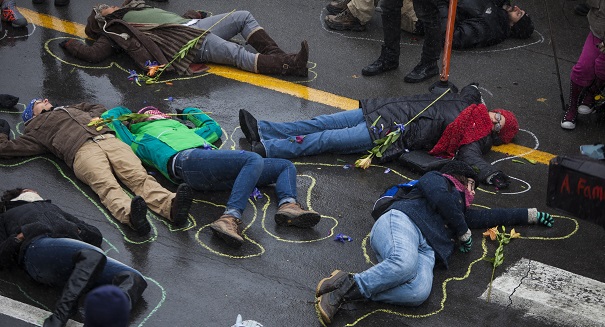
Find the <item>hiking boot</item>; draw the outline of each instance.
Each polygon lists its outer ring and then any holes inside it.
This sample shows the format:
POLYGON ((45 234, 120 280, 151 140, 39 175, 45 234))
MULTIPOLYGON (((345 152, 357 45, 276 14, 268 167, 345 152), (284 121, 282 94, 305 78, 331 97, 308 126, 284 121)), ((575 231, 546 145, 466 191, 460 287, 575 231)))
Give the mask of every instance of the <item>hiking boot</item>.
POLYGON ((361 24, 360 20, 353 15, 348 8, 342 12, 337 15, 329 15, 325 17, 325 23, 330 29, 337 30, 365 31, 365 25, 361 24))
POLYGON ((334 316, 343 302, 359 300, 365 298, 361 293, 352 275, 348 274, 336 289, 330 292, 323 294, 317 299, 316 306, 320 314, 322 321, 326 324, 330 324, 334 316))
POLYGON ((576 125, 576 120, 578 112, 577 110, 574 110, 571 108, 566 111, 566 112, 561 122, 561 128, 571 130, 575 129, 576 125))
POLYGON ((229 246, 235 247, 239 247, 243 244, 244 240, 241 235, 238 225, 242 223, 242 221, 230 215, 223 215, 218 219, 209 225, 215 235, 220 238, 224 240, 229 246))
POLYGON ((174 225, 178 227, 184 225, 187 221, 189 211, 193 200, 191 187, 187 183, 183 183, 178 186, 175 197, 172 200, 171 213, 170 217, 174 225))
POLYGON ((398 68, 399 62, 399 54, 388 48, 382 44, 381 53, 378 59, 369 65, 362 69, 362 75, 367 76, 372 76, 380 74, 387 71, 393 70, 398 68))
POLYGON ((23 15, 18 11, 16 7, 15 0, 2 0, 1 9, 2 15, 1 20, 7 22, 11 23, 13 27, 24 27, 27 25, 27 21, 23 15))
POLYGON ((279 207, 275 215, 275 220, 278 225, 289 226, 294 226, 298 227, 309 228, 314 226, 320 221, 321 217, 317 212, 309 210, 304 210, 299 203, 285 203, 279 207))
POLYGON ((252 141, 250 151, 258 154, 262 157, 265 158, 267 157, 266 152, 264 145, 260 142, 252 141))
POLYGON ((150 232, 151 228, 150 224, 147 219, 146 216, 148 208, 144 199, 140 196, 136 196, 131 200, 130 217, 130 225, 136 232, 140 236, 145 236, 150 232))
POLYGON ((405 76, 404 81, 408 83, 418 83, 428 79, 439 74, 439 68, 436 62, 432 62, 428 63, 421 63, 416 66, 409 74, 405 76))
POLYGON ((344 11, 348 9, 348 3, 352 0, 334 0, 336 1, 331 1, 326 7, 326 9, 330 15, 337 15, 344 11))
POLYGON ((340 270, 334 270, 329 277, 322 279, 318 284, 316 290, 316 296, 318 297, 326 293, 331 292, 336 289, 345 281, 350 274, 340 270))
POLYGON ((251 113, 244 109, 240 109, 239 114, 239 121, 240 127, 246 138, 251 145, 253 141, 260 142, 260 137, 258 132, 258 128, 257 121, 251 113))

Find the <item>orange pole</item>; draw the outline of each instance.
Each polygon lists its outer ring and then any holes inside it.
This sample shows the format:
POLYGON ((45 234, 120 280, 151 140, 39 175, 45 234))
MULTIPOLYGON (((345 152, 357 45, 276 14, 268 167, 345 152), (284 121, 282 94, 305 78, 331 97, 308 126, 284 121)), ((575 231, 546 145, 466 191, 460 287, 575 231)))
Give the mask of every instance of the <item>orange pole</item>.
POLYGON ((445 39, 443 52, 442 71, 439 79, 443 82, 447 82, 449 78, 450 60, 452 44, 454 28, 456 14, 457 0, 450 0, 449 5, 445 39))

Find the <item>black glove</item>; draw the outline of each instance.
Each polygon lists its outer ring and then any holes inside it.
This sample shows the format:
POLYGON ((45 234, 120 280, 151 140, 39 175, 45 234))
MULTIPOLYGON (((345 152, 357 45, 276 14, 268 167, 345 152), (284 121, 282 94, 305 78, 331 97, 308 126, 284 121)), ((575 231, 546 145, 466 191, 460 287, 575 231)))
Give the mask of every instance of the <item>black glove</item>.
POLYGON ((179 108, 175 109, 176 113, 179 114, 183 114, 184 110, 185 109, 177 109, 179 108))
POLYGON ((552 227, 554 223, 554 220, 551 215, 545 212, 538 212, 537 215, 537 219, 539 223, 548 227, 552 227))
POLYGON ((15 266, 17 254, 19 251, 21 243, 16 237, 16 234, 10 237, 3 242, 0 253, 0 268, 15 266))
POLYGON ((10 130, 10 125, 6 120, 2 119, 0 119, 0 133, 7 135, 7 136, 10 140, 10 134, 11 128, 10 130))
POLYGON ((19 99, 20 98, 11 95, 5 94, 0 94, 0 107, 3 108, 12 108, 18 103, 19 99))
POLYGON ((502 172, 497 172, 491 179, 492 184, 497 188, 500 189, 504 189, 508 188, 510 184, 510 180, 509 177, 502 172))

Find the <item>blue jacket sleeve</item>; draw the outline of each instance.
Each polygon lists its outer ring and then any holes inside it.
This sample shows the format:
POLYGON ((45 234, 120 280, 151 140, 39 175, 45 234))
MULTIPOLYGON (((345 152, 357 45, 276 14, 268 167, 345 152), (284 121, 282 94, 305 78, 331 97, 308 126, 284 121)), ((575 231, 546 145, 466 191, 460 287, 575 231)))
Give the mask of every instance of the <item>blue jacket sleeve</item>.
POLYGON ((117 107, 104 112, 101 116, 101 118, 105 119, 113 117, 113 121, 108 124, 108 127, 114 131, 119 139, 124 142, 130 146, 135 142, 136 137, 130 131, 126 125, 117 119, 120 116, 126 114, 130 114, 133 112, 127 108, 123 107, 117 107))
POLYGON ((203 138, 209 143, 213 143, 217 141, 222 137, 222 131, 220 125, 213 119, 199 109, 198 108, 188 107, 183 110, 183 114, 187 114, 186 119, 194 123, 196 127, 195 132, 197 134, 203 138))
POLYGON ((469 229, 466 222, 463 209, 464 205, 462 197, 457 190, 453 186, 449 185, 450 182, 438 172, 433 171, 427 173, 420 178, 416 186, 424 195, 428 205, 432 207, 437 211, 444 221, 454 232, 457 237, 465 235, 469 229))

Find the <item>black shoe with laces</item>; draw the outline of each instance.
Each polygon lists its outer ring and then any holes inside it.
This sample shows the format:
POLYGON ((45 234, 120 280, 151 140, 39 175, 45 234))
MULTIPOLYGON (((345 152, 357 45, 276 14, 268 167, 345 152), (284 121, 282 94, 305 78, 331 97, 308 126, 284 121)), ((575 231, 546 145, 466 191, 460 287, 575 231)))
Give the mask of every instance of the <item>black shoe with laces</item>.
POLYGON ((151 227, 146 217, 147 211, 148 210, 147 205, 144 199, 140 196, 136 196, 131 200, 130 217, 130 222, 131 226, 136 232, 140 236, 144 236, 150 233, 151 227))
POLYGON ((428 79, 439 74, 439 68, 436 61, 429 63, 421 63, 416 66, 409 74, 405 76, 404 81, 407 83, 418 83, 428 79))
POLYGON ((183 183, 178 186, 175 196, 172 201, 171 214, 171 218, 174 225, 178 227, 183 226, 187 221, 189 211, 193 201, 192 190, 190 186, 185 183, 183 183))

